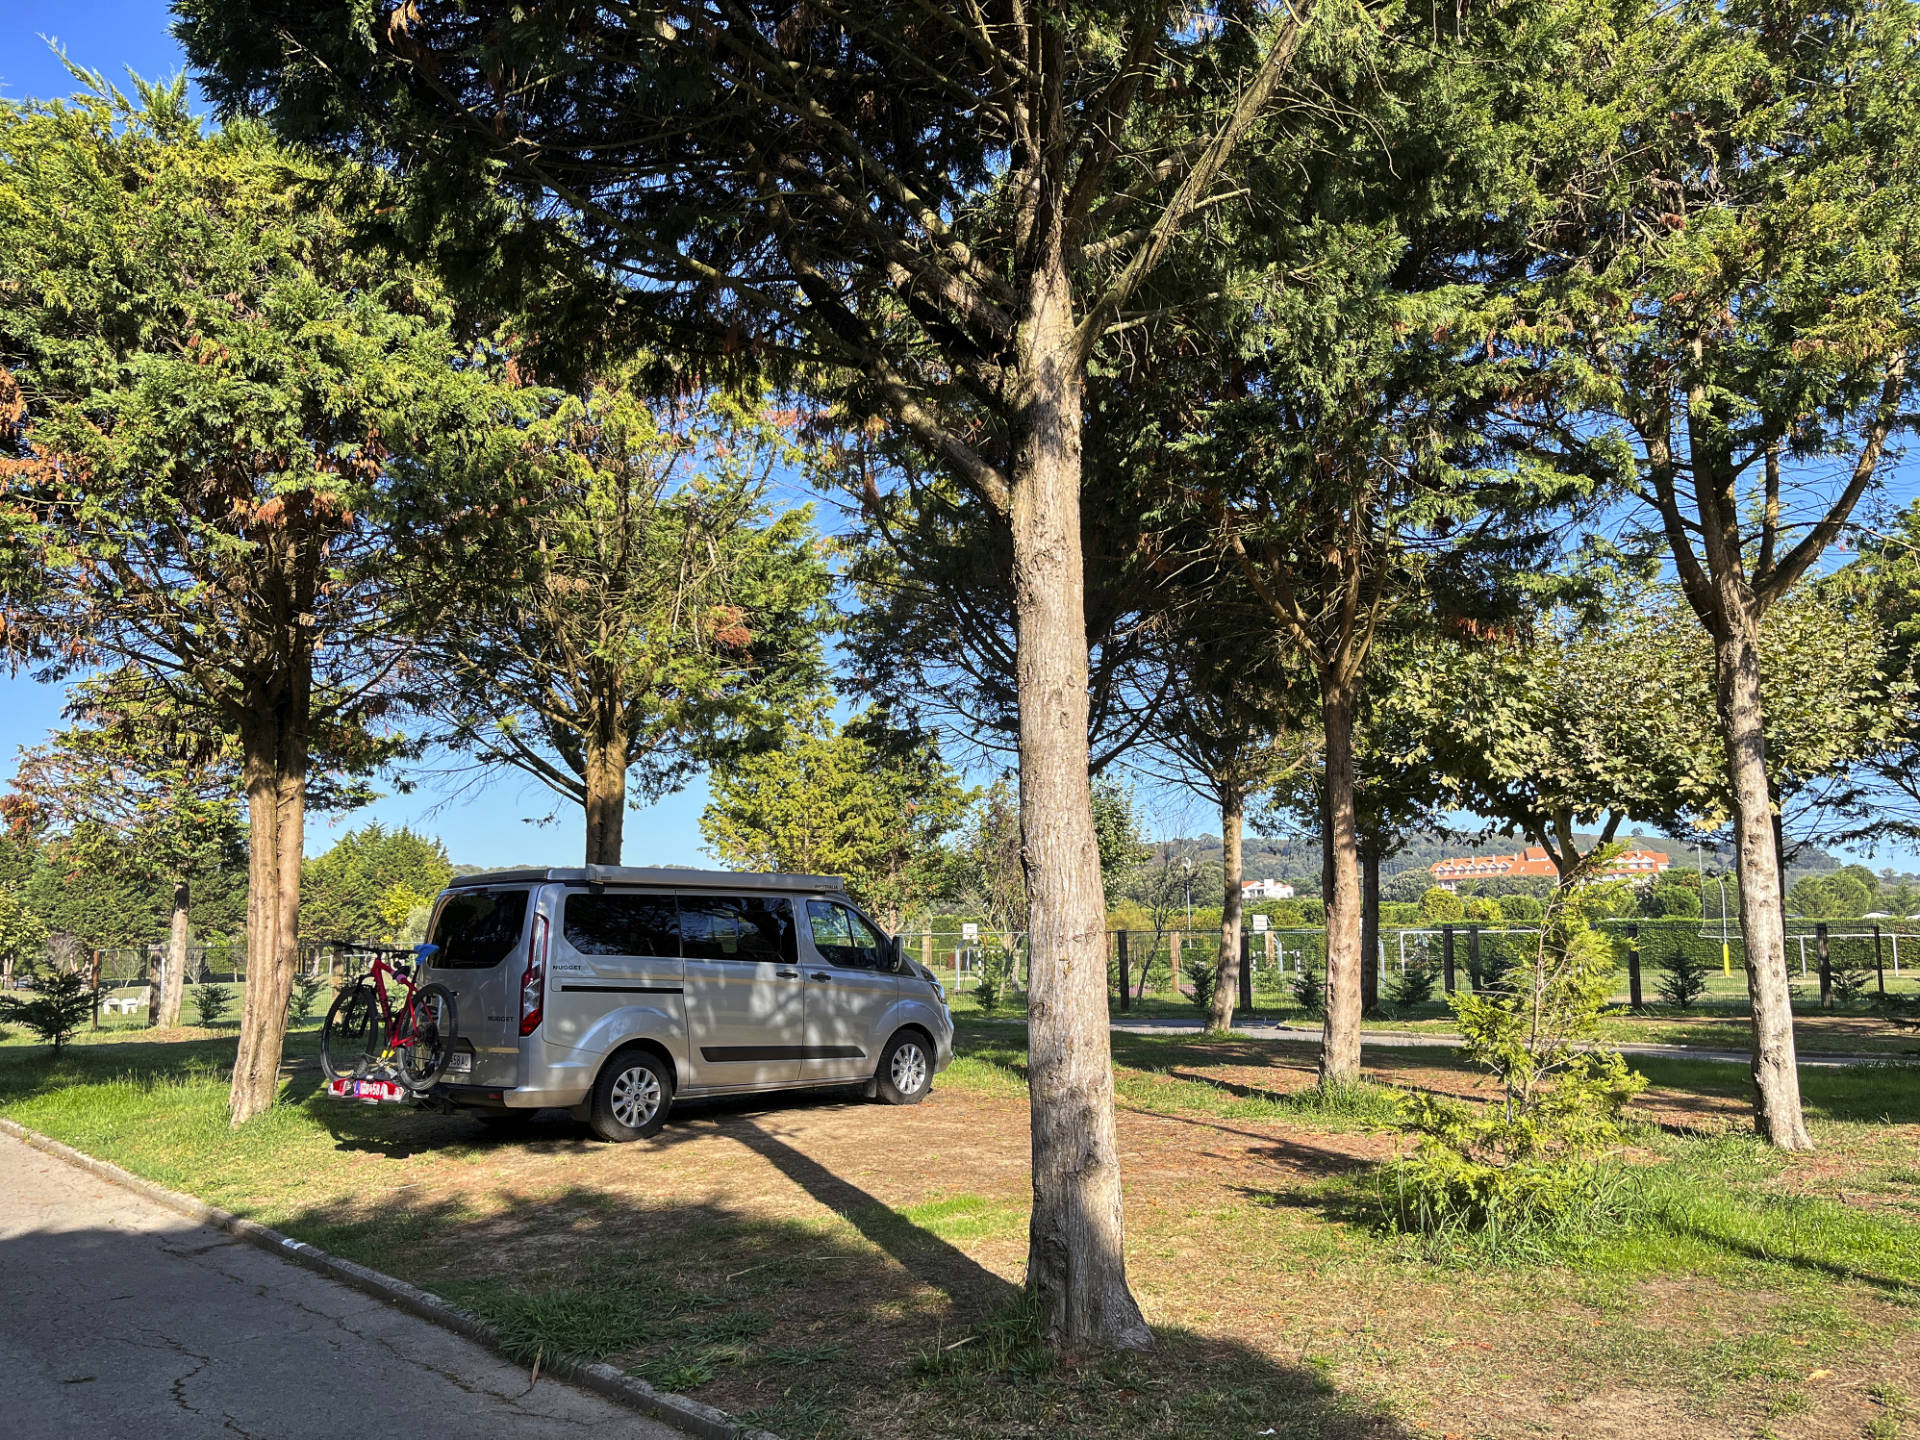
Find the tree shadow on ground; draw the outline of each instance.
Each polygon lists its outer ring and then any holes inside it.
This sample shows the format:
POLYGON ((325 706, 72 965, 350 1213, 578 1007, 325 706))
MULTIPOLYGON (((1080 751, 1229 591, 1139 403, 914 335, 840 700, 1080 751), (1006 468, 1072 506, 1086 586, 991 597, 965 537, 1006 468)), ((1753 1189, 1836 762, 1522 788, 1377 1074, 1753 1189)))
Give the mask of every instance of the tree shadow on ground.
POLYGON ((282 1221, 286 1232, 435 1291, 488 1320, 508 1354, 528 1364, 537 1356, 603 1360, 664 1388, 688 1393, 792 1440, 815 1435, 896 1436, 1011 1433, 1183 1440, 1242 1435, 1351 1440, 1402 1440, 1411 1433, 1371 1403, 1338 1393, 1323 1374, 1233 1340, 1164 1327, 1148 1356, 1093 1355, 1068 1362, 1046 1352, 1016 1288, 947 1240, 871 1196, 753 1119, 724 1128, 847 1225, 758 1213, 724 1199, 641 1200, 590 1185, 516 1195, 481 1214, 456 1195, 388 1196, 358 1212, 323 1206, 282 1221))

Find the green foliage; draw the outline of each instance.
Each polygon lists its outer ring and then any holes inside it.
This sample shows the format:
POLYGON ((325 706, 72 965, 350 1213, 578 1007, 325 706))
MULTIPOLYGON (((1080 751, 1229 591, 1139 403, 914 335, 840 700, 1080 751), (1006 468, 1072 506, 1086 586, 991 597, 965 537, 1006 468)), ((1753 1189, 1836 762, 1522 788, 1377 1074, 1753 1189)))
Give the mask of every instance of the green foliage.
POLYGON ((1710 975, 1715 966, 1709 966, 1698 947, 1674 946, 1660 963, 1659 995, 1664 1003, 1677 1009, 1688 1009, 1706 992, 1710 975))
POLYGON ((1527 894, 1517 894, 1503 898, 1498 902, 1502 917, 1510 924, 1529 925, 1539 922, 1545 916, 1546 908, 1541 900, 1527 894))
POLYGON ((820 702, 788 729, 779 746, 716 766, 711 777, 711 802, 701 816, 701 832, 714 853, 736 868, 842 875, 852 896, 896 930, 912 906, 925 904, 938 887, 945 856, 941 841, 960 824, 971 797, 941 755, 935 735, 916 726, 898 726, 871 709, 840 728, 820 702))
POLYGON ((980 917, 990 929, 1002 932, 1023 929, 1028 905, 1021 842, 1021 826, 1017 793, 1012 783, 1003 776, 974 798, 956 841, 948 851, 942 889, 961 912, 980 917))
POLYGON ((805 463, 789 422, 757 390, 699 391, 686 398, 653 397, 630 367, 595 379, 528 427, 524 444, 529 487, 541 500, 475 559, 473 600, 462 606, 458 623, 434 629, 426 638, 447 682, 433 691, 433 706, 450 727, 450 742, 483 763, 516 767, 593 814, 604 805, 618 821, 630 791, 636 807, 677 791, 701 766, 777 745, 822 678, 820 632, 829 577, 807 508, 778 509, 768 489, 776 468, 805 463))
POLYGON ((1410 955, 1404 972, 1395 964, 1387 968, 1386 995, 1389 1002, 1396 1010, 1408 1011, 1430 1001, 1441 978, 1437 968, 1418 955, 1410 955))
POLYGON ((1848 867, 1830 874, 1803 877, 1794 884, 1788 895, 1789 906, 1796 912, 1809 918, 1836 919, 1858 919, 1872 907, 1877 893, 1875 878, 1862 867, 1848 867))
POLYGON ((1309 1015, 1321 1015, 1325 1007, 1325 992, 1324 969, 1310 957, 1304 957, 1299 968, 1290 975, 1287 982, 1288 990, 1296 1006, 1309 1015))
POLYGON ((1119 894, 1121 878, 1144 863, 1151 849, 1144 840, 1132 793, 1110 779, 1099 779, 1092 785, 1092 811, 1104 887, 1108 895, 1119 894))
POLYGON ((309 939, 366 943, 401 941, 411 913, 433 900, 453 876, 444 842, 403 827, 391 830, 376 822, 346 833, 323 854, 303 863, 301 931, 309 939))
POLYGON ((1208 955, 1203 952, 1197 956, 1197 963, 1190 964, 1187 969, 1191 987, 1190 1002, 1204 1015, 1209 1014, 1214 993, 1218 983, 1217 955, 1208 955))
POLYGON ((1466 903, 1456 894, 1436 885, 1427 889, 1420 899, 1420 911, 1422 919, 1430 926, 1460 923, 1465 920, 1467 913, 1466 903))
POLYGON ((1501 992, 1452 996, 1466 1059, 1485 1068, 1499 1087, 1496 1097, 1481 1106, 1421 1091, 1408 1096, 1403 1126, 1419 1140, 1415 1154, 1389 1167, 1382 1193, 1390 1226, 1425 1233, 1456 1229, 1514 1236, 1562 1223, 1591 1200, 1598 1180, 1591 1158, 1617 1137, 1620 1109, 1646 1084, 1613 1052, 1591 1049, 1613 988, 1615 973, 1611 946, 1587 926, 1576 896, 1553 907, 1529 965, 1515 967, 1501 992))
POLYGON ((989 944, 981 948, 975 997, 984 1014, 992 1015, 997 1012, 1013 979, 1014 958, 1006 946, 989 944))
POLYGON ((1849 1005, 1868 995, 1875 987, 1876 973, 1866 961, 1866 952, 1849 945, 1833 945, 1830 950, 1829 969, 1833 996, 1840 1004, 1849 1005))
POLYGON ((25 1000, 16 995, 0 995, 0 1017, 21 1023, 51 1046, 56 1057, 74 1033, 90 1022, 102 996, 79 969, 68 971, 49 966, 39 966, 32 975, 33 989, 25 1000))
POLYGON ((289 1015, 291 1020, 298 1022, 309 1018, 315 1002, 329 982, 326 975, 304 975, 296 978, 289 996, 289 1015))
POLYGON ((214 1028, 222 1022, 231 1005, 232 996, 226 985, 204 984, 192 986, 191 992, 198 1024, 204 1028, 214 1028))
POLYGON ((1503 923, 1505 916, 1501 902, 1493 898, 1475 896, 1464 901, 1464 919, 1469 922, 1497 926, 1503 923))
POLYGON ((37 961, 48 940, 48 929, 43 919, 31 908, 20 893, 10 888, 0 888, 0 959, 13 961, 16 966, 37 961))
POLYGON ((1640 905, 1642 913, 1652 918, 1699 918, 1702 912, 1701 896, 1697 883, 1690 885, 1662 880, 1642 895, 1640 905))

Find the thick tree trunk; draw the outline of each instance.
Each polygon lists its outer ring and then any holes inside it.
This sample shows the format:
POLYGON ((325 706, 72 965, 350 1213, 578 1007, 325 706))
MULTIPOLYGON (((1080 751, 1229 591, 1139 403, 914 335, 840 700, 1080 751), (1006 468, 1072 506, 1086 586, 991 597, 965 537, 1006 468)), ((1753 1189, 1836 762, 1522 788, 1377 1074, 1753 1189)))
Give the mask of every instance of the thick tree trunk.
POLYGON ((188 880, 180 879, 175 882, 168 947, 160 976, 158 1007, 152 1018, 157 1026, 170 1028, 179 1024, 190 935, 189 917, 190 889, 188 880))
POLYGON ((619 717, 610 715, 597 726, 585 749, 586 771, 584 776, 586 836, 584 861, 588 864, 620 865, 622 856, 626 787, 628 735, 619 717))
POLYGON ((1726 636, 1715 643, 1717 701, 1734 807, 1740 913, 1753 1024, 1751 1072, 1755 1091, 1755 1126, 1762 1138, 1785 1150, 1813 1149, 1801 1109, 1790 993, 1787 983, 1783 909, 1775 828, 1767 780, 1757 623, 1748 618, 1738 600, 1728 608, 1726 636))
POLYGON ((1222 1032, 1230 1030, 1239 981, 1242 921, 1243 844, 1242 840, 1244 797, 1230 785, 1223 794, 1222 827, 1224 881, 1221 930, 1214 989, 1210 1003, 1207 1024, 1208 1030, 1222 1032))
POLYGON ((1380 896, 1380 878, 1381 862, 1376 852, 1371 847, 1361 855, 1362 873, 1361 966, 1361 1003, 1363 1016, 1377 1016, 1380 1010, 1379 986, 1380 896))
POLYGON ((1355 796, 1356 782, 1353 748, 1353 699, 1351 683, 1323 674, 1322 686, 1326 781, 1326 831, 1330 873, 1327 887, 1325 1009, 1320 1077, 1323 1086, 1349 1082, 1360 1078, 1360 1028, 1361 904, 1355 796))
POLYGON ((236 1126, 271 1107, 277 1094, 288 1003, 297 961, 299 895, 304 826, 307 690, 302 684, 276 714, 244 729, 243 779, 249 806, 249 868, 247 973, 240 1034, 230 1092, 230 1112, 236 1126))
POLYGON ((1148 1349, 1153 1342, 1126 1280, 1121 1180, 1114 1115, 1105 954, 1105 901, 1091 806, 1088 739, 1088 669, 1080 511, 1082 388, 1065 267, 1056 262, 1035 276, 1022 343, 1027 425, 1014 464, 1011 516, 1019 705, 1020 797, 1030 936, 1029 1040, 1033 1202, 1026 1285, 1038 1303, 1049 1343, 1071 1349, 1105 1346, 1148 1349))

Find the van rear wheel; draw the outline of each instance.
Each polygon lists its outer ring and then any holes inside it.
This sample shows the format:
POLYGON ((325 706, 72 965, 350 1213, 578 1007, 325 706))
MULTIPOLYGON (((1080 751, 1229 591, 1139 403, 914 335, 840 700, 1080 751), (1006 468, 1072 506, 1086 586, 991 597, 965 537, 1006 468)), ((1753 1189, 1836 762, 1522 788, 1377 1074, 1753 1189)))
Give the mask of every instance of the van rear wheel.
POLYGON ((597 1137, 610 1142, 619 1143, 650 1137, 662 1128, 672 1103, 673 1081, 664 1063, 648 1051, 635 1049, 619 1053, 604 1067, 594 1087, 589 1106, 589 1126, 597 1137))
POLYGON ((933 1048, 921 1032, 909 1030, 896 1035, 884 1050, 875 1077, 875 1089, 879 1098, 892 1105, 916 1105, 930 1091, 933 1072, 933 1048))

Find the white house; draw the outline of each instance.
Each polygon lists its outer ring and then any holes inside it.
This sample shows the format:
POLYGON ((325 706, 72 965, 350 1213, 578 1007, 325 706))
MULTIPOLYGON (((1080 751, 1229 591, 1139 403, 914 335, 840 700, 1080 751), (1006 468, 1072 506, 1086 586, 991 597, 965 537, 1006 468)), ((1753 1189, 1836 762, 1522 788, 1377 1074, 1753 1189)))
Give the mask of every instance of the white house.
POLYGON ((1289 899, 1295 896, 1295 888, 1290 884, 1271 879, 1247 880, 1242 882, 1242 901, 1289 899))

